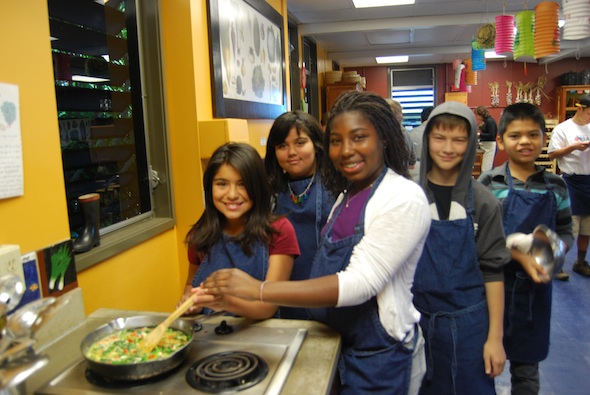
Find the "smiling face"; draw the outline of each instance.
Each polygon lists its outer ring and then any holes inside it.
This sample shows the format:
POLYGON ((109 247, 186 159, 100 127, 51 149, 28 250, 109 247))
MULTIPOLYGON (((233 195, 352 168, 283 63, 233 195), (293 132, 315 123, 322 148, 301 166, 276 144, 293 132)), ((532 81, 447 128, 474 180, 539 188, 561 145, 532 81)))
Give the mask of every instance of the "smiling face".
POLYGON ((329 156, 337 170, 353 183, 353 190, 361 190, 373 183, 378 177, 384 166, 384 146, 373 124, 364 117, 357 111, 341 113, 332 120, 329 139, 329 156))
POLYGON ((242 231, 246 215, 253 208, 253 202, 251 201, 245 185, 239 172, 233 166, 226 164, 222 164, 213 179, 212 190, 212 197, 215 207, 227 220, 226 232, 230 234, 238 234, 242 231))
POLYGON ((310 176, 315 172, 316 162, 316 154, 314 144, 308 135, 303 131, 298 133, 296 127, 292 127, 284 141, 275 147, 275 154, 280 167, 289 174, 292 179, 302 179, 310 176))
POLYGON ((454 127, 444 128, 436 126, 432 129, 428 136, 429 154, 433 162, 431 171, 429 177, 432 181, 444 185, 448 182, 454 183, 460 171, 461 164, 465 156, 468 146, 469 139, 467 130, 465 128, 456 126, 454 127))
POLYGON ((534 161, 541 153, 544 143, 544 135, 540 129, 540 125, 531 119, 517 119, 508 124, 502 137, 498 136, 497 141, 499 149, 505 150, 511 161, 517 164, 534 166, 534 161))

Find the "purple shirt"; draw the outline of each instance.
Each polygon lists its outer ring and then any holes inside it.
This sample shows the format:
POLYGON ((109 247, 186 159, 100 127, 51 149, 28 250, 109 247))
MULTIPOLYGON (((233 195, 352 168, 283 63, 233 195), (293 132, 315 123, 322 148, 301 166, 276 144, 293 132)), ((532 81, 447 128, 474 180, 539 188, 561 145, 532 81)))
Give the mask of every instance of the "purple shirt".
MULTIPOLYGON (((332 241, 336 241, 347 237, 353 235, 355 226, 359 224, 361 214, 371 192, 371 188, 367 188, 353 195, 347 194, 341 205, 343 206, 338 215, 329 221, 335 221, 332 230, 332 241)), ((322 231, 322 236, 324 235, 327 225, 331 222, 328 222, 322 231)))

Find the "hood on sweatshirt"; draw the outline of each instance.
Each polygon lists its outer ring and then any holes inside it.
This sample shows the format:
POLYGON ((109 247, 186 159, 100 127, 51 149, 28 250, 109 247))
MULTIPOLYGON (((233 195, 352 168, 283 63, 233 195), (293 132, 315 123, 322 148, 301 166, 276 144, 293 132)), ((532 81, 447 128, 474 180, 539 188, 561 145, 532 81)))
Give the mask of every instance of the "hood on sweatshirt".
POLYGON ((434 197, 428 186, 428 182, 427 173, 431 170, 433 163, 429 153, 429 135, 432 129, 432 120, 436 117, 443 114, 451 114, 462 118, 466 120, 470 126, 468 140, 468 147, 461 164, 459 174, 455 185, 452 190, 451 201, 457 203, 466 210, 469 203, 469 190, 472 178, 472 170, 474 165, 478 140, 477 133, 477 122, 475 116, 470 108, 460 102, 450 101, 441 104, 433 110, 428 119, 423 136, 420 176, 420 184, 424 190, 430 203, 434 203, 434 197))

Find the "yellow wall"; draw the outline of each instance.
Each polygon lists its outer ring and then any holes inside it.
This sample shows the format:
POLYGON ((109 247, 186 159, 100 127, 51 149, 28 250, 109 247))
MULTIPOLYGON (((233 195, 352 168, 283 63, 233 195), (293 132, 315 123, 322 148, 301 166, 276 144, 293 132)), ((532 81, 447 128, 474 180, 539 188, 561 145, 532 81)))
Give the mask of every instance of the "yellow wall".
MULTIPOLYGON (((171 153, 173 190, 177 224, 175 228, 145 242, 140 245, 79 273, 78 282, 83 291, 86 312, 90 313, 99 307, 159 311, 171 311, 176 303, 187 276, 186 250, 183 241, 187 231, 203 210, 202 199, 201 166, 198 142, 198 121, 213 119, 208 40, 206 0, 161 0, 167 110, 171 153)), ((24 164, 25 193, 23 197, 0 200, 0 244, 20 244, 22 253, 38 250, 68 238, 69 232, 58 128, 49 35, 47 4, 45 0, 30 0, 24 9, 19 2, 0 2, 0 35, 3 39, 3 60, 0 64, 0 82, 15 84, 20 87, 20 109, 24 164), (17 31, 19 40, 13 39, 17 31)), ((266 136, 273 120, 248 120, 250 141, 262 155, 266 149, 260 145, 260 139, 266 136)), ((286 0, 268 0, 270 4, 283 16, 287 15, 286 0)), ((287 22, 285 17, 284 31, 287 44, 287 22)))
POLYGON ((2 37, 2 61, 0 61, 0 82, 18 85, 20 96, 20 118, 23 152, 24 196, 0 200, 0 244, 19 244, 23 253, 35 250, 69 238, 69 229, 61 157, 57 117, 47 11, 47 2, 43 0, 34 0, 34 4, 24 7, 19 2, 3 1, 0 6, 0 37, 2 37))

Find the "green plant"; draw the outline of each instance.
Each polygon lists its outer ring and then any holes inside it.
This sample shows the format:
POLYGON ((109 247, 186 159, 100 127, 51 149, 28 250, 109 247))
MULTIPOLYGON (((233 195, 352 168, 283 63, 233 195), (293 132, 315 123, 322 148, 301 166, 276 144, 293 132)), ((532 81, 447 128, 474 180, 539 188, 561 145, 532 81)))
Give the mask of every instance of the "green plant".
POLYGON ((62 291, 64 287, 64 282, 65 274, 71 261, 71 255, 69 250, 67 244, 63 244, 56 252, 51 255, 51 272, 49 284, 49 289, 54 290, 55 288, 55 284, 58 278, 60 279, 57 288, 62 291))

